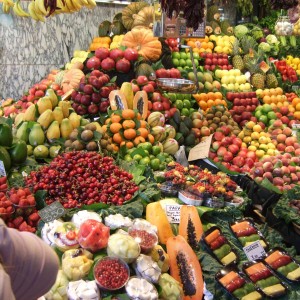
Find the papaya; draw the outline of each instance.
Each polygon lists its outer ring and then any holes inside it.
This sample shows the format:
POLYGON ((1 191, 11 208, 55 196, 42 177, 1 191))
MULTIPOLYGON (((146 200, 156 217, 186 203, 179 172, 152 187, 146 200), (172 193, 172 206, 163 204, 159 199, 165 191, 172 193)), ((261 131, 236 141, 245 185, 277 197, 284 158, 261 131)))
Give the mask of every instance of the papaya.
POLYGON ((147 93, 144 91, 137 91, 133 99, 133 109, 137 109, 138 111, 141 115, 144 120, 147 118, 148 114, 148 100, 147 93))
POLYGON ((147 205, 146 210, 146 220, 157 227, 159 243, 163 244, 167 244, 166 243, 169 238, 174 236, 171 225, 170 224, 168 220, 167 216, 160 203, 158 202, 152 202, 147 205))
POLYGON ((76 112, 72 112, 69 116, 70 117, 68 117, 72 125, 72 126, 74 129, 79 127, 80 126, 80 122, 81 116, 79 116, 76 112))
POLYGON ((0 123, 0 146, 9 147, 11 147, 13 140, 13 136, 11 127, 7 124, 6 123, 2 123, 1 125, 0 123))
POLYGON ((11 159, 9 154, 7 150, 2 146, 0 146, 0 161, 2 161, 4 165, 4 167, 7 173, 10 170, 11 166, 11 159))
POLYGON ((71 133, 73 130, 72 124, 71 123, 69 119, 68 118, 64 118, 62 121, 61 125, 60 126, 61 137, 66 138, 68 138, 71 133))
POLYGON ((70 113, 69 110, 71 107, 71 103, 68 101, 60 101, 58 104, 58 105, 62 110, 64 118, 68 118, 70 113))
POLYGON ((162 272, 168 272, 170 266, 169 261, 169 257, 168 255, 163 248, 159 245, 155 245, 152 249, 149 255, 150 255, 152 259, 156 262, 160 268, 162 272))
POLYGON ((29 141, 30 145, 34 147, 38 145, 43 145, 45 140, 45 137, 44 132, 40 124, 36 123, 37 124, 34 124, 29 134, 29 141))
POLYGON ((41 114, 37 120, 37 124, 38 122, 42 127, 44 130, 47 129, 54 119, 52 110, 51 109, 47 109, 41 114))
POLYGON ((37 113, 37 110, 36 105, 30 105, 26 110, 24 114, 23 121, 35 121, 37 116, 36 117, 37 113))
POLYGON ((123 93, 127 102, 127 105, 129 109, 133 109, 133 105, 134 95, 131 83, 129 82, 123 82, 119 91, 123 93))
POLYGON ((168 238, 166 245, 167 251, 169 256, 170 264, 170 275, 181 284, 183 289, 184 295, 183 300, 197 300, 202 299, 203 295, 203 291, 204 283, 202 273, 202 269, 199 261, 196 254, 184 238, 180 235, 168 238))
POLYGON ((18 141, 15 141, 9 151, 10 156, 11 160, 12 163, 17 165, 25 162, 27 158, 27 145, 25 141, 21 140, 16 140, 18 141))
POLYGON ((180 221, 178 230, 178 234, 184 237, 185 239, 188 243, 193 249, 197 249, 201 238, 203 234, 203 227, 196 207, 191 205, 182 205, 180 211, 180 221))
POLYGON ((52 104, 52 108, 53 108, 57 107, 58 103, 58 98, 54 90, 52 89, 47 89, 46 92, 46 96, 50 98, 52 104))
POLYGON ((43 96, 45 97, 40 98, 37 103, 38 111, 40 115, 44 112, 49 109, 52 111, 52 101, 51 103, 50 97, 49 97, 43 96))
POLYGON ((53 117, 56 122, 57 120, 60 125, 63 119, 64 119, 64 115, 61 107, 56 107, 53 111, 53 117))
POLYGON ((23 122, 21 126, 17 129, 16 136, 17 138, 26 142, 26 143, 28 142, 29 134, 28 126, 28 122, 23 122))
POLYGON ((110 92, 109 97, 110 106, 112 110, 121 110, 128 109, 128 106, 125 95, 120 91, 119 90, 115 90, 110 92))
POLYGON ((49 143, 53 142, 53 140, 61 138, 60 137, 60 129, 58 121, 53 121, 50 125, 48 129, 47 128, 46 136, 49 143))

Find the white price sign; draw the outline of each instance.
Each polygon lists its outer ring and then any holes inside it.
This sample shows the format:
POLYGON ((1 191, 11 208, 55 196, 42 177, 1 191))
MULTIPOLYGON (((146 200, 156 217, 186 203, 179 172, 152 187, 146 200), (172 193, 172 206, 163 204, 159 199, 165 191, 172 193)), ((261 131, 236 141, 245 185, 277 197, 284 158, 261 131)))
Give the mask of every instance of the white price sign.
POLYGON ((170 223, 174 223, 179 224, 180 222, 180 213, 181 205, 176 205, 176 204, 174 205, 166 205, 166 214, 168 219, 170 223))
POLYGON ((265 250, 264 249, 259 241, 259 240, 245 247, 243 247, 243 251, 244 251, 249 261, 250 261, 254 260, 259 259, 266 254, 265 250))
POLYGON ((3 161, 0 160, 0 177, 5 177, 6 175, 6 173, 3 161))

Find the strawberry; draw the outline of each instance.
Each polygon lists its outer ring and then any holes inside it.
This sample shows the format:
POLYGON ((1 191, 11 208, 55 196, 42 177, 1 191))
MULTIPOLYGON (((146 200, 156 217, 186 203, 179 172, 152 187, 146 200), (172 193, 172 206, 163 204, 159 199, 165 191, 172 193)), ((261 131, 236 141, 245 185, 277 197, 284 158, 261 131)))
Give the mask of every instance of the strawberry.
POLYGON ((19 227, 24 220, 23 217, 20 216, 16 218, 11 222, 13 223, 15 228, 19 228, 19 227))
POLYGON ((7 178, 4 176, 5 177, 0 177, 0 185, 5 184, 7 182, 7 178))

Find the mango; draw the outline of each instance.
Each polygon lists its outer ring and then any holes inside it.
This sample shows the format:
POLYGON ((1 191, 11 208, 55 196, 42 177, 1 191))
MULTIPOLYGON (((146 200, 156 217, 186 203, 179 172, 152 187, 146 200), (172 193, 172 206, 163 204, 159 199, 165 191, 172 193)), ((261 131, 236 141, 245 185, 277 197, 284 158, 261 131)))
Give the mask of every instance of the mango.
POLYGON ((24 114, 23 121, 35 121, 36 119, 37 110, 35 105, 30 105, 32 106, 29 106, 26 110, 24 114))
POLYGON ((63 112, 61 107, 55 107, 55 109, 53 111, 53 116, 55 121, 59 121, 58 122, 60 125, 61 123, 64 118, 63 112))
POLYGON ((52 110, 50 109, 48 109, 42 113, 37 120, 37 124, 38 122, 42 127, 43 129, 47 129, 54 119, 52 110))
POLYGON ((45 140, 45 137, 44 132, 40 124, 36 123, 37 124, 34 124, 29 134, 29 143, 34 147, 39 145, 43 145, 45 140))
POLYGON ((45 96, 45 97, 40 98, 37 103, 38 111, 40 115, 44 112, 49 109, 52 111, 52 101, 51 103, 50 97, 45 96))
POLYGON ((55 139, 59 139, 60 137, 60 129, 58 121, 53 121, 50 125, 48 129, 47 128, 46 136, 50 144, 55 139))
POLYGON ((52 89, 47 89, 46 92, 46 96, 50 98, 52 104, 52 108, 55 108, 58 104, 58 98, 54 90, 52 89))
POLYGON ((61 123, 60 126, 61 137, 66 138, 68 138, 71 133, 73 130, 72 124, 71 123, 69 119, 68 118, 64 118, 61 123))

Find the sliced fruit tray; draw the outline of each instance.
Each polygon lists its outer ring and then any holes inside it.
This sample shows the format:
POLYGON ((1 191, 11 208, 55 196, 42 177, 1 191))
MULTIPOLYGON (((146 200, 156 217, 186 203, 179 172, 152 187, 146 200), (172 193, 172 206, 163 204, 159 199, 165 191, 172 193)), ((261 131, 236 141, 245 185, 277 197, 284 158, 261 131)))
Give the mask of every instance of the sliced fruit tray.
POLYGON ((218 272, 215 276, 216 280, 221 286, 231 297, 231 299, 240 300, 256 300, 263 299, 263 295, 261 291, 241 272, 235 268, 224 268, 218 272))
POLYGON ((246 219, 239 220, 234 222, 230 224, 230 228, 233 233, 235 236, 239 241, 243 247, 245 247, 253 243, 254 242, 259 241, 263 248, 267 251, 269 248, 267 241, 265 239, 262 234, 258 229, 252 219, 248 218, 244 218, 246 219))
POLYGON ((294 283, 300 283, 300 263, 298 262, 287 253, 283 248, 277 247, 272 249, 268 252, 266 257, 264 257, 264 262, 273 270, 282 277, 287 280, 294 283))
POLYGON ((286 294, 288 290, 287 286, 263 260, 258 260, 249 262, 243 264, 242 269, 243 271, 248 277, 256 286, 258 288, 262 291, 265 297, 272 298, 277 298, 282 296, 286 294))
POLYGON ((233 264, 237 264, 239 260, 238 255, 236 251, 224 235, 219 227, 215 226, 213 226, 203 234, 202 239, 202 240, 214 258, 221 264, 225 266, 227 266, 233 264))

